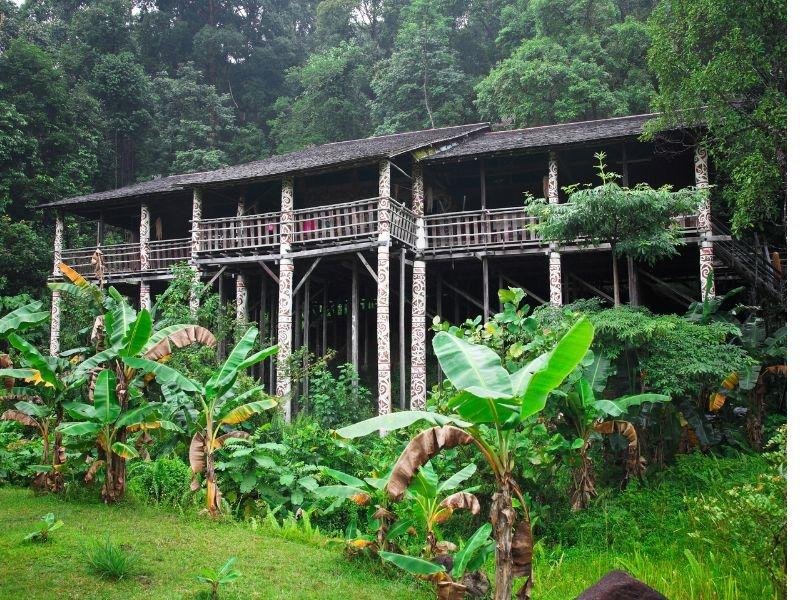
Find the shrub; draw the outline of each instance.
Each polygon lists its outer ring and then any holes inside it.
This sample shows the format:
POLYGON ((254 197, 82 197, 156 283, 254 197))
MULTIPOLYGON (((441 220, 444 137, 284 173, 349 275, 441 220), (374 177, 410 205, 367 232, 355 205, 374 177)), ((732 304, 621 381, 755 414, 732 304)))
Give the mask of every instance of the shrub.
POLYGON ((187 506, 191 503, 191 495, 189 491, 189 485, 191 478, 191 472, 187 464, 178 458, 160 457, 153 461, 137 461, 131 465, 128 486, 128 490, 131 495, 139 500, 172 506, 172 507, 187 506))
POLYGON ((309 375, 309 396, 301 398, 301 406, 310 414, 325 428, 333 428, 368 418, 373 413, 373 405, 370 391, 365 387, 358 385, 358 375, 354 366, 350 363, 346 363, 338 367, 338 375, 334 375, 323 361, 318 361, 311 369, 309 375), (356 381, 356 390, 354 395, 353 385, 356 381))
POLYGON ((139 561, 137 556, 124 546, 115 544, 107 537, 103 542, 95 541, 87 551, 87 560, 90 570, 99 576, 117 581, 135 574, 138 568, 139 561))
POLYGON ((40 438, 29 440, 24 437, 21 426, 14 422, 0 420, 0 483, 9 483, 19 485, 27 485, 34 473, 33 466, 41 463, 42 449, 42 443, 40 438))

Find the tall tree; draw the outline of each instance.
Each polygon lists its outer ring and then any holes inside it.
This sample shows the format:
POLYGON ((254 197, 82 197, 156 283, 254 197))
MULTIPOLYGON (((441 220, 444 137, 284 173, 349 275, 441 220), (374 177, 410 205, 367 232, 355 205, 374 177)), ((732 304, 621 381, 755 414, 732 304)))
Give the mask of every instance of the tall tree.
POLYGON ((376 74, 372 81, 375 98, 371 108, 379 133, 444 126, 463 123, 472 117, 471 94, 467 77, 459 67, 456 53, 451 44, 450 35, 453 26, 443 15, 436 0, 413 0, 403 12, 403 20, 395 42, 395 51, 376 66, 376 74))
POLYGON ((278 152, 294 150, 309 145, 347 139, 355 139, 369 135, 372 129, 370 119, 364 113, 370 98, 370 70, 366 62, 364 49, 352 43, 343 43, 333 48, 312 55, 304 66, 290 69, 287 74, 287 82, 295 91, 295 96, 279 98, 276 104, 277 117, 271 121, 272 135, 276 142, 278 152))
POLYGON ((651 125, 653 130, 678 122, 704 123, 707 127, 705 142, 722 177, 721 194, 732 210, 734 231, 756 228, 771 231, 776 223, 785 225, 786 190, 786 128, 787 122, 786 3, 779 0, 728 3, 722 0, 662 0, 648 22, 653 42, 648 55, 648 63, 658 82, 658 91, 653 104, 654 109, 665 114, 651 125))

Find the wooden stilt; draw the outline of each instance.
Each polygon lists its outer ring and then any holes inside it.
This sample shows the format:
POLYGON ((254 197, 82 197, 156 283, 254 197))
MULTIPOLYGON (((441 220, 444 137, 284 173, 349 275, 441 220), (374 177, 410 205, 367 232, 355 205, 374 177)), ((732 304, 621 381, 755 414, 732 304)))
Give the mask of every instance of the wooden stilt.
MULTIPOLYGON (((442 285, 443 281, 441 275, 437 275, 436 290, 436 314, 442 319, 442 285)), ((437 360, 437 383, 441 386, 443 379, 443 374, 440 366, 437 360)))
POLYGON ((328 338, 327 340, 328 330, 327 316, 328 310, 328 286, 326 283, 323 289, 322 312, 322 321, 321 328, 322 326, 321 339, 321 350, 323 354, 327 352, 328 346, 328 338))
MULTIPOLYGON (((219 277, 217 281, 219 303, 218 307, 217 322, 218 330, 222 330, 224 315, 225 289, 224 286, 224 277, 219 277)), ((224 336, 220 335, 217 341, 217 359, 220 361, 224 359, 225 353, 225 340, 224 336)))
POLYGON ((398 330, 398 353, 399 405, 401 410, 406 410, 406 357, 405 346, 406 338, 405 315, 405 295, 406 289, 405 266, 405 258, 406 252, 405 248, 401 248, 400 253, 399 277, 398 330))
POLYGON ((310 352, 309 345, 310 319, 310 293, 309 280, 305 284, 304 288, 303 311, 303 344, 306 353, 304 358, 303 367, 304 378, 303 385, 303 392, 306 397, 308 396, 309 386, 309 379, 308 375, 309 363, 308 353, 310 352))
POLYGON ((484 323, 488 322, 490 314, 489 299, 489 275, 488 260, 485 256, 481 258, 482 266, 482 281, 483 303, 483 321, 484 323))
MULTIPOLYGON (((263 349, 266 345, 266 329, 268 320, 267 309, 267 281, 262 276, 260 279, 260 296, 258 322, 259 326, 259 346, 263 349)), ((269 366, 267 361, 262 361, 259 365, 259 380, 266 385, 266 370, 269 366)))
MULTIPOLYGON (((59 354, 60 350, 60 328, 61 298, 59 290, 53 290, 51 296, 51 315, 49 348, 51 357, 59 354)), ((62 215, 59 212, 56 216, 54 242, 54 254, 52 275, 55 279, 61 275, 59 265, 62 261, 62 256, 64 241, 64 224, 62 215)))
POLYGON ((351 350, 350 357, 350 361, 354 367, 354 372, 355 376, 352 383, 354 401, 356 397, 358 382, 357 376, 359 368, 359 292, 358 269, 356 262, 353 260, 352 268, 351 291, 351 329, 350 346, 351 350))

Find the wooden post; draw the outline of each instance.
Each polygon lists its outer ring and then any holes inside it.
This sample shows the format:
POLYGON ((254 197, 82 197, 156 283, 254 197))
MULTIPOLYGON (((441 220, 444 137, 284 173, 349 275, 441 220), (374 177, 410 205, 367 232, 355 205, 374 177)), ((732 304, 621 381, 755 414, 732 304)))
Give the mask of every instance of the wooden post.
POLYGON ((328 301, 328 284, 326 283, 323 288, 323 293, 321 323, 322 328, 321 339, 321 354, 326 354, 328 346, 327 337, 327 323, 328 301))
POLYGON ((426 264, 421 255, 426 247, 426 234, 424 222, 425 202, 425 191, 422 167, 417 161, 412 164, 412 199, 411 208, 416 218, 416 255, 412 268, 411 328, 410 405, 411 410, 424 410, 426 406, 426 378, 427 372, 426 361, 427 355, 426 332, 426 264))
POLYGON ((293 259, 286 256, 291 249, 293 234, 293 178, 287 177, 282 180, 281 197, 280 236, 280 259, 277 330, 277 339, 279 347, 277 362, 276 395, 284 399, 284 413, 287 421, 291 420, 292 413, 291 398, 291 383, 288 365, 288 360, 292 350, 292 309, 293 275, 294 268, 293 259))
POLYGON ((481 209, 484 211, 487 207, 486 188, 485 165, 484 161, 482 158, 480 161, 479 175, 480 173, 480 193, 481 209))
POLYGON ((151 306, 150 287, 149 282, 143 279, 150 267, 149 258, 151 223, 149 207, 147 203, 142 203, 140 209, 139 243, 140 257, 140 270, 142 273, 142 278, 140 281, 140 309, 145 310, 149 310, 151 306))
MULTIPOLYGON (((277 314, 277 308, 275 300, 277 294, 270 294, 269 307, 269 320, 268 322, 270 333, 269 332, 270 344, 274 343, 273 331, 276 332, 277 314)), ((276 395, 275 384, 276 367, 277 363, 274 355, 269 358, 269 389, 271 394, 276 395)))
MULTIPOLYGON (((221 330, 223 318, 224 318, 224 304, 225 300, 224 275, 222 275, 217 279, 219 303, 217 317, 217 328, 221 330)), ((220 335, 217 341, 217 359, 220 361, 224 359, 225 355, 225 341, 224 337, 220 335)))
POLYGON ((391 410, 391 348, 389 290, 390 292, 390 262, 389 258, 390 242, 390 204, 391 182, 391 168, 388 160, 381 160, 379 164, 378 183, 378 218, 377 281, 376 323, 378 374, 377 380, 378 386, 378 414, 388 414, 391 410))
POLYGON ((405 348, 406 337, 405 316, 405 297, 406 285, 405 268, 406 252, 405 248, 401 248, 400 253, 398 315, 398 367, 399 389, 399 406, 401 410, 406 410, 406 371, 405 348))
POLYGON ((351 298, 350 309, 351 323, 350 328, 351 332, 350 341, 350 361, 354 368, 354 378, 352 383, 354 398, 357 392, 358 380, 357 376, 359 371, 359 291, 358 270, 357 261, 353 259, 352 264, 351 287, 351 298))
MULTIPOLYGON (((639 286, 636 266, 634 260, 628 255, 627 260, 628 293, 630 306, 634 307, 639 306, 639 286)), ((627 153, 626 144, 623 142, 621 146, 622 158, 622 183, 624 187, 629 187, 630 183, 629 176, 629 168, 627 158, 627 153)))
MULTIPOLYGON (((438 274, 436 282, 436 314, 441 320, 442 316, 442 279, 441 274, 438 274)), ((441 367, 437 360, 437 383, 441 386, 443 379, 442 375, 443 375, 441 367)))
POLYGON ((708 193, 709 182, 708 163, 708 155, 705 147, 699 144, 695 147, 694 160, 695 187, 705 192, 706 196, 699 208, 698 217, 698 228, 700 232, 699 261, 701 296, 704 300, 708 297, 712 298, 716 295, 714 279, 714 251, 712 237, 712 229, 710 197, 708 193), (707 294, 706 287, 710 277, 711 284, 707 294))
MULTIPOLYGON (((551 243, 549 251, 549 273, 550 295, 550 303, 555 306, 561 306, 563 302, 562 293, 562 279, 561 256, 555 243, 551 243)), ((548 199, 551 204, 559 204, 558 183, 558 166, 556 152, 550 152, 548 164, 548 199)))
MULTIPOLYGON (((258 320, 259 328, 259 346, 263 349, 266 345, 266 326, 271 320, 267 315, 267 282, 263 272, 260 281, 259 316, 258 320)), ((259 378, 262 384, 266 384, 265 371, 267 367, 267 361, 261 361, 258 368, 259 378)))
POLYGON ((194 187, 193 194, 191 224, 191 257, 189 263, 193 270, 193 284, 190 290, 190 294, 189 305, 192 316, 196 318, 199 307, 199 291, 200 273, 198 261, 201 243, 200 236, 200 221, 202 217, 202 190, 194 187))
MULTIPOLYGON (((247 322, 248 304, 246 280, 244 274, 240 272, 236 274, 236 320, 239 325, 243 325, 247 322)), ((245 212, 245 199, 244 192, 241 190, 237 205, 236 216, 240 218, 244 216, 245 212)))
MULTIPOLYGON (((53 290, 51 294, 51 313, 50 336, 50 343, 49 348, 51 356, 57 356, 60 350, 60 328, 61 298, 59 290, 53 290)), ((59 277, 61 273, 58 266, 62 261, 62 256, 64 241, 64 224, 62 215, 59 212, 56 216, 54 242, 53 277, 59 277)))
POLYGON ((303 393, 307 398, 309 390, 309 380, 308 373, 309 363, 308 356, 309 348, 310 318, 310 277, 306 282, 304 286, 303 313, 303 343, 306 353, 303 363, 303 371, 304 375, 303 388, 303 393))
POLYGON ((489 297, 489 278, 488 259, 484 255, 481 259, 482 267, 482 284, 483 306, 483 322, 484 324, 488 322, 490 316, 489 297))

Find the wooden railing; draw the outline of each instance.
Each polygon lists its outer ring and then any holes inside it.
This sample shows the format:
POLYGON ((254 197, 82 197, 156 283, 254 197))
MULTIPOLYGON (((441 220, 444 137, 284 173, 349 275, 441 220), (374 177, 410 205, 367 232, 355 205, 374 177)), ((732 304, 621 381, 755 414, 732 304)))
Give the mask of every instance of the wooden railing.
MULTIPOLYGON (((105 276, 129 274, 136 274, 141 273, 140 248, 138 243, 118 244, 100 246, 103 262, 105 276)), ((190 257, 190 239, 171 239, 167 240, 151 241, 149 246, 150 254, 150 260, 149 271, 161 271, 168 270, 171 265, 183 261, 187 261, 190 257)), ((83 247, 85 248, 68 249, 62 250, 62 261, 86 277, 95 277, 95 267, 92 263, 92 259, 98 247, 83 247)))
POLYGON ((390 231, 391 237, 413 248, 416 244, 416 218, 410 209, 403 204, 393 199, 391 200, 390 231))
POLYGON ((251 254, 260 251, 273 249, 277 251, 280 243, 280 212, 273 212, 239 217, 229 217, 213 219, 203 219, 198 223, 200 238, 199 252, 204 253, 214 253, 251 254))
POLYGON ((426 232, 426 246, 428 251, 434 253, 444 251, 486 249, 510 249, 545 245, 528 227, 535 223, 535 218, 526 213, 524 207, 509 208, 468 211, 431 215, 425 216, 426 232))
POLYGON ((149 266, 150 270, 167 270, 174 264, 184 261, 188 261, 191 256, 191 247, 189 238, 183 239, 175 239, 151 241, 149 245, 149 266))
POLYGON ((328 244, 333 245, 345 242, 352 242, 365 239, 377 238, 378 212, 378 198, 372 198, 358 201, 303 209, 298 209, 293 212, 293 237, 292 244, 297 246, 322 245, 328 244))
MULTIPOLYGON (((103 256, 104 272, 106 276, 125 273, 132 273, 140 271, 140 249, 138 243, 127 243, 125 244, 108 245, 99 247, 103 256)), ((68 249, 62 250, 62 262, 73 268, 82 275, 88 277, 95 276, 95 266, 91 261, 98 247, 83 247, 85 248, 68 249)))

